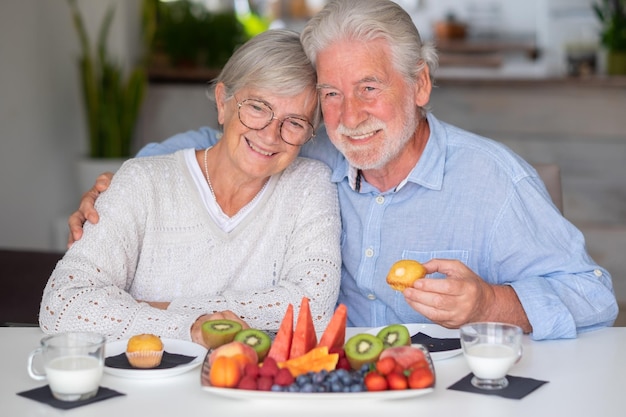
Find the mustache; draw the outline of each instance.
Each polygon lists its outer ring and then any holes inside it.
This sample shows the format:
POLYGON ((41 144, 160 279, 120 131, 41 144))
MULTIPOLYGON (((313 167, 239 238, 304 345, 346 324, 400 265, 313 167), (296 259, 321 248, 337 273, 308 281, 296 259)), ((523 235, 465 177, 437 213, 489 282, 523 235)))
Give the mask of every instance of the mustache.
POLYGON ((353 137, 358 136, 366 135, 379 130, 386 130, 386 123, 383 122, 377 119, 370 119, 364 122, 363 122, 354 128, 350 128, 341 123, 337 126, 337 132, 341 135, 353 137))

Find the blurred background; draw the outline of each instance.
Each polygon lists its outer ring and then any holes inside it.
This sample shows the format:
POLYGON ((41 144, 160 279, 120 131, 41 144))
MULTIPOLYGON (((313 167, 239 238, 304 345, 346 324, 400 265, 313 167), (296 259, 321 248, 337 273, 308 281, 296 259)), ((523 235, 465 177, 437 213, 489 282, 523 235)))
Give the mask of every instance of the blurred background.
MULTIPOLYGON (((584 232, 591 255, 612 273, 618 299, 626 301, 626 89, 626 78, 614 64, 614 47, 604 35, 607 27, 592 6, 604 2, 589 0, 397 0, 411 14, 423 38, 436 43, 441 62, 431 102, 433 112, 443 120, 507 144, 531 163, 556 163, 561 167, 565 216, 584 232)), ((86 55, 68 0, 2 0, 0 14, 0 248, 63 252, 67 237, 67 218, 97 174, 80 174, 76 162, 95 155, 88 109, 84 100, 89 71, 85 70, 86 55)), ((130 120, 128 152, 106 157, 118 164, 148 142, 161 141, 176 133, 206 125, 215 126, 215 114, 205 95, 206 82, 213 78, 232 49, 254 34, 271 27, 288 27, 298 31, 325 0, 182 0, 165 2, 153 0, 76 0, 92 53, 91 70, 105 67, 124 84, 131 71, 139 70, 134 86, 119 86, 119 100, 136 101, 136 112, 130 104, 123 113, 137 115, 130 120), (109 66, 103 65, 95 52, 103 26, 109 66), (109 27, 104 20, 113 6, 109 27)))

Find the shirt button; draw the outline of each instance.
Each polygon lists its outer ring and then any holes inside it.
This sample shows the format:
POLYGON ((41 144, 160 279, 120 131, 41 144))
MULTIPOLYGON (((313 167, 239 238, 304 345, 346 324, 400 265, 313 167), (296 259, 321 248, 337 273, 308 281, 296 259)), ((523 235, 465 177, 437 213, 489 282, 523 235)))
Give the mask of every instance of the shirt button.
POLYGON ((598 269, 595 269, 594 271, 594 275, 599 278, 600 277, 603 275, 602 271, 598 269))
POLYGON ((375 300, 376 298, 376 296, 375 295, 370 293, 370 294, 367 295, 367 298, 370 300, 375 300))
POLYGON ((376 196, 376 202, 379 204, 383 204, 385 200, 386 199, 382 196, 378 196, 377 198, 376 196))
POLYGON ((365 252, 366 257, 370 258, 374 256, 374 250, 370 248, 368 248, 365 252))

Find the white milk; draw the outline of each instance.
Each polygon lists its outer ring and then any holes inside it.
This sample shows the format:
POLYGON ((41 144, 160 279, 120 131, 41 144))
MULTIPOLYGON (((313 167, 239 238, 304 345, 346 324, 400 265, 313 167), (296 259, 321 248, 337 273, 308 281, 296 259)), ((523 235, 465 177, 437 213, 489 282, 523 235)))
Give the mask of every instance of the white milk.
POLYGON ((96 358, 88 356, 66 356, 56 358, 47 363, 46 368, 46 374, 51 390, 58 394, 84 394, 94 391, 98 388, 103 372, 103 366, 96 358))
POLYGON ((515 362, 518 356, 514 349, 508 345, 486 344, 477 344, 469 348, 465 353, 469 366, 476 377, 483 379, 498 379, 504 377, 510 368, 515 362))

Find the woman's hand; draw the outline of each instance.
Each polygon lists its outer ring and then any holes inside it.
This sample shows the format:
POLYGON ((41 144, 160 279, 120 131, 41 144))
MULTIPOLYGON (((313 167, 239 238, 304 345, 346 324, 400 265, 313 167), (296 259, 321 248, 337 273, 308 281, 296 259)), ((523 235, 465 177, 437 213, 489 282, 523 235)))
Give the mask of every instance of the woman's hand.
POLYGON ((192 341, 201 345, 208 348, 204 341, 202 334, 202 324, 209 320, 213 320, 226 319, 235 321, 240 323, 244 329, 249 328, 249 325, 244 321, 239 318, 236 314, 229 310, 224 311, 206 315, 200 316, 194 323, 191 328, 191 335, 192 341))

